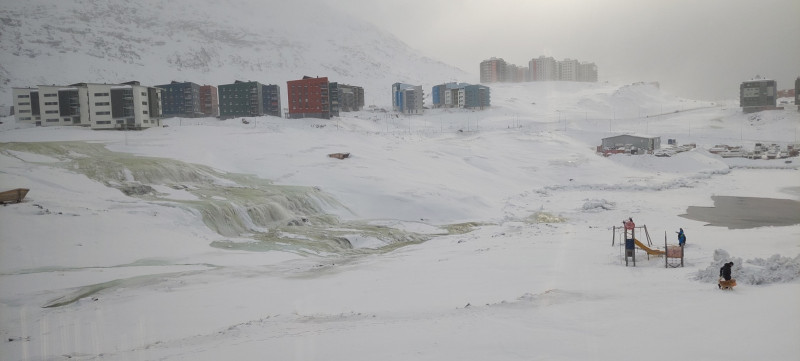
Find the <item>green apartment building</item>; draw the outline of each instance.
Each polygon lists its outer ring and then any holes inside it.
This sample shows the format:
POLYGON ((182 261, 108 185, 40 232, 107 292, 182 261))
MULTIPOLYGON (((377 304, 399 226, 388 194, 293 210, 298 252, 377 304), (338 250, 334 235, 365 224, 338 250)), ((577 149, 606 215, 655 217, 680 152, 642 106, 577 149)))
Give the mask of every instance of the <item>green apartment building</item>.
POLYGON ((263 108, 262 87, 260 83, 255 81, 245 82, 236 80, 233 84, 218 85, 219 114, 221 119, 227 119, 237 117, 250 117, 264 115, 263 108))

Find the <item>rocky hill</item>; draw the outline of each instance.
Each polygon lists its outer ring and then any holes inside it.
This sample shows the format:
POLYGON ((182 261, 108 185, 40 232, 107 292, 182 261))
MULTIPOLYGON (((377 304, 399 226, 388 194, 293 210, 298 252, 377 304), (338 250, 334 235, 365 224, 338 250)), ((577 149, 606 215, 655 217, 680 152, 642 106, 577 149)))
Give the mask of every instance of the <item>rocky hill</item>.
POLYGON ((173 80, 215 85, 231 83, 235 80, 252 80, 267 84, 279 84, 283 90, 288 80, 309 76, 327 76, 331 81, 364 86, 367 104, 389 105, 390 84, 399 81, 428 86, 448 81, 474 81, 464 71, 423 56, 395 37, 362 20, 352 17, 320 0, 278 1, 145 0, 134 2, 119 0, 32 0, 6 3, 0 11, 0 103, 11 103, 10 87, 83 82, 119 82, 137 80, 146 85, 164 84, 173 80))

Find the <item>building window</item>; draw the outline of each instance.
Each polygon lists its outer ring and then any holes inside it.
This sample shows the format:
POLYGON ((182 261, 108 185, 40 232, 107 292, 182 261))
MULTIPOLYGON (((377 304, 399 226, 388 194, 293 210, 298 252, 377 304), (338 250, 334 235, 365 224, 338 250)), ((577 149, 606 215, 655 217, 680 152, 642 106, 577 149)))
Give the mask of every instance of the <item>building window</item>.
POLYGON ((26 94, 21 94, 23 95, 18 95, 18 98, 30 98, 30 95, 26 94))
POLYGON ((97 115, 110 115, 110 111, 103 111, 99 112, 94 113, 97 115))
POLYGON ((59 122, 59 119, 58 118, 52 119, 52 118, 50 119, 46 119, 46 122, 50 123, 55 122, 59 122))
POLYGON ((20 102, 18 105, 22 106, 23 105, 30 105, 30 102, 20 102))
POLYGON ((56 110, 49 110, 45 111, 45 114, 56 114, 60 111, 56 110))
POLYGON ((148 114, 148 111, 147 110, 143 110, 143 114, 148 114))
POLYGON ((110 105, 110 102, 97 102, 96 101, 95 106, 106 106, 110 105))
POLYGON ((141 92, 142 97, 143 96, 146 96, 148 94, 145 92, 141 92))
POLYGON ((51 105, 58 105, 58 102, 46 102, 44 103, 46 106, 51 105))
POLYGON ((30 120, 31 120, 31 117, 24 117, 20 118, 21 121, 30 120))
POLYGON ((109 96, 109 93, 94 93, 94 96, 109 96))
POLYGON ((57 95, 57 93, 48 93, 43 95, 45 96, 43 97, 56 97, 57 95))
POLYGON ((142 101, 142 105, 148 105, 147 101, 142 101))
POLYGON ((106 125, 111 124, 111 121, 97 121, 96 123, 99 125, 106 125))
POLYGON ((27 109, 22 109, 18 110, 18 113, 31 113, 31 110, 27 109))

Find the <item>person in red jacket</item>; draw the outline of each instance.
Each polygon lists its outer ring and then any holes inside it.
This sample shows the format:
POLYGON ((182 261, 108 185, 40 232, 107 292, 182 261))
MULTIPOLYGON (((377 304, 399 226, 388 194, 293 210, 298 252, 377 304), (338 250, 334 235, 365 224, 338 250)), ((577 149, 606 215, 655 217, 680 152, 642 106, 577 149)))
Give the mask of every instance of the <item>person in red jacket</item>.
POLYGON ((632 219, 632 218, 627 219, 629 220, 623 221, 623 223, 625 230, 625 238, 628 239, 634 239, 634 234, 635 224, 632 219), (628 237, 628 231, 630 231, 630 237, 628 237))

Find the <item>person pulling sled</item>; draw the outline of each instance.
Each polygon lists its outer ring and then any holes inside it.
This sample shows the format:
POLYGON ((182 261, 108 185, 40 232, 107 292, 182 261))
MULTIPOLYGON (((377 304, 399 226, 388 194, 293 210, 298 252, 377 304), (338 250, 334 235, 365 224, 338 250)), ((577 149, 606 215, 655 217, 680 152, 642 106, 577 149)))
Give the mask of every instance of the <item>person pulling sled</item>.
POLYGON ((728 262, 723 265, 720 269, 720 280, 719 278, 718 288, 723 289, 732 289, 736 284, 736 280, 731 278, 731 269, 734 264, 733 262, 728 262))

